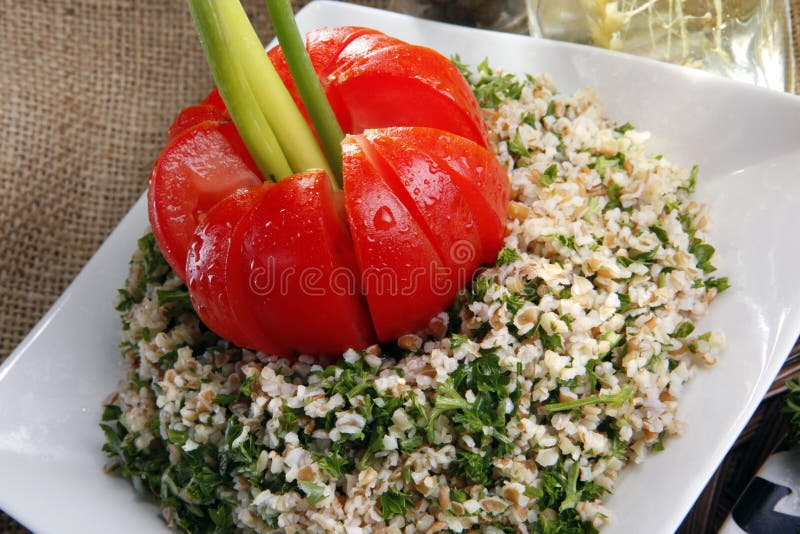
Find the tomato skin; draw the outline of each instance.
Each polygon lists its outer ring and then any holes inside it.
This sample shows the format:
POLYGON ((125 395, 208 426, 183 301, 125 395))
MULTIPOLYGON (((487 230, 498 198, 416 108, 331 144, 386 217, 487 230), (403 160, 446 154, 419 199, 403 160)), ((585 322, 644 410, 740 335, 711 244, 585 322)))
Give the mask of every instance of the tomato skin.
POLYGON ((200 124, 207 121, 218 122, 225 120, 224 116, 225 112, 224 108, 221 110, 213 106, 201 104, 184 108, 179 114, 168 129, 168 143, 175 139, 183 133, 200 124))
POLYGON ((246 285, 241 283, 245 276, 240 267, 240 260, 242 237, 247 228, 248 216, 264 198, 271 184, 261 184, 257 186, 242 188, 225 197, 207 212, 195 231, 186 262, 187 284, 193 305, 201 320, 215 333, 239 346, 276 354, 281 348, 266 336, 249 303, 250 294, 246 285))
POLYGON ((227 196, 208 211, 195 231, 186 262, 186 282, 194 309, 204 324, 220 336, 240 346, 253 347, 252 338, 236 319, 235 310, 241 306, 242 302, 235 302, 231 299, 229 289, 233 280, 229 275, 228 265, 231 260, 231 243, 235 228, 252 208, 258 196, 253 194, 253 188, 242 188, 227 196))
MULTIPOLYGON (((349 112, 335 94, 327 91, 328 83, 328 75, 336 66, 336 60, 344 48, 355 39, 364 34, 381 34, 376 30, 360 27, 328 27, 309 32, 306 36, 306 49, 328 100, 341 127, 344 132, 352 132, 352 126, 349 116, 349 112)), ((280 46, 275 46, 268 51, 269 58, 297 106, 310 126, 314 130, 313 125, 294 81, 280 46)))
POLYGON ((376 342, 368 310, 361 293, 353 245, 327 176, 322 170, 296 174, 277 183, 268 185, 266 194, 256 205, 247 218, 241 244, 240 263, 245 274, 238 282, 247 285, 249 293, 248 302, 267 338, 278 346, 277 353, 286 356, 302 353, 317 356, 340 354, 351 347, 364 348, 376 342))
POLYGON ((335 100, 340 100, 350 114, 351 132, 359 132, 365 129, 402 126, 425 126, 445 130, 467 138, 484 147, 488 146, 488 138, 479 106, 470 88, 457 68, 446 58, 432 49, 409 44, 384 35, 365 34, 352 41, 342 52, 337 60, 336 69, 328 74, 329 86, 327 94, 335 100))
POLYGON ((397 143, 406 143, 413 146, 437 163, 438 168, 448 176, 454 185, 458 187, 463 199, 470 207, 479 231, 482 248, 482 253, 479 259, 481 263, 493 264, 503 244, 510 192, 510 183, 505 169, 489 151, 478 146, 466 139, 430 128, 396 128, 390 130, 397 143))
POLYGON ((380 341, 390 341, 404 334, 425 328, 431 318, 450 304, 458 289, 449 283, 451 274, 427 236, 414 217, 381 176, 381 171, 373 166, 361 145, 368 142, 361 136, 347 136, 343 142, 344 191, 348 221, 361 274, 362 284, 375 330, 380 341))
MULTIPOLYGON (((306 39, 306 47, 326 95, 343 130, 348 133, 359 133, 367 129, 395 126, 427 126, 446 130, 468 138, 482 146, 488 146, 488 137, 479 106, 468 85, 456 67, 446 58, 432 49, 409 44, 376 31, 358 27, 325 28, 310 32, 306 39)), ((269 56, 297 105, 308 121, 308 117, 279 46, 269 50, 269 56)))
POLYGON ((218 88, 215 87, 204 99, 201 103, 201 105, 211 106, 221 112, 227 116, 227 109, 221 96, 219 92, 218 88))
POLYGON ((168 144, 155 163, 149 179, 148 202, 150 223, 165 259, 182 280, 186 280, 186 260, 193 233, 202 215, 220 200, 241 187, 258 185, 262 181, 254 163, 232 123, 219 123, 206 121, 181 134, 168 144))
MULTIPOLYGON (((359 145, 374 168, 378 171, 397 197, 402 201, 436 250, 443 264, 451 273, 449 279, 456 288, 464 287, 480 264, 482 245, 472 206, 464 199, 459 188, 453 181, 449 170, 443 169, 440 163, 426 153, 431 148, 418 141, 415 133, 423 128, 391 128, 376 130, 368 130, 358 137, 359 145)), ((455 135, 438 130, 446 143, 455 135)))

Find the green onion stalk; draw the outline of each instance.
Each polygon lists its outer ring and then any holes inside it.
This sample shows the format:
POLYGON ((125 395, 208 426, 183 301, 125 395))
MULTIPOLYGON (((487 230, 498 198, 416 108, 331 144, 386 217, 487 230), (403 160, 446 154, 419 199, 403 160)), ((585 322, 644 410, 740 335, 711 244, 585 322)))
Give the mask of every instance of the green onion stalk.
POLYGON ((221 96, 247 148, 263 175, 276 181, 309 169, 322 169, 327 172, 335 189, 341 188, 341 142, 343 134, 320 85, 299 33, 288 0, 267 0, 275 30, 295 81, 324 147, 323 151, 264 50, 240 3, 235 0, 189 0, 189 7, 207 59, 221 96))

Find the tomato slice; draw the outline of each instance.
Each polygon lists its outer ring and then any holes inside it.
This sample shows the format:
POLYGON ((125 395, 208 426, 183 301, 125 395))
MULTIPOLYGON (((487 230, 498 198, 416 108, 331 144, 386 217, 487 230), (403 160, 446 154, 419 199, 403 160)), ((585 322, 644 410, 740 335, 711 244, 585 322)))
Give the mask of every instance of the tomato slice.
MULTIPOLYGON (((480 263, 482 255, 482 244, 472 206, 466 201, 450 175, 451 171, 445 171, 436 160, 427 155, 425 146, 416 139, 414 132, 419 128, 391 128, 380 130, 368 130, 355 138, 372 166, 379 172, 397 198, 401 200, 436 250, 445 265, 452 272, 451 281, 459 288, 465 286, 480 263)), ((445 140, 456 136, 447 132, 439 131, 445 140)))
POLYGON ((195 232, 187 259, 187 284, 194 307, 203 322, 219 336, 241 347, 251 348, 267 353, 274 353, 280 348, 266 337, 250 305, 248 289, 241 283, 243 276, 240 258, 242 238, 249 221, 248 217, 254 207, 262 201, 271 184, 263 184, 256 187, 245 187, 234 192, 219 202, 207 212, 195 232))
POLYGON ((466 137, 484 147, 488 146, 488 138, 479 106, 463 76, 449 60, 434 50, 409 44, 383 35, 365 34, 352 41, 342 52, 336 62, 336 69, 327 76, 329 83, 327 94, 340 101, 350 113, 351 132, 356 133, 366 129, 396 126, 427 126, 441 129, 466 137))
POLYGON ((224 112, 227 116, 227 109, 218 89, 214 88, 206 97, 200 104, 210 106, 218 110, 224 112))
POLYGON ((327 176, 322 170, 297 174, 272 185, 247 218, 241 246, 241 260, 245 276, 240 277, 239 284, 246 284, 250 293, 249 304, 257 317, 266 336, 278 346, 280 355, 307 354, 318 356, 339 354, 352 347, 366 347, 375 341, 368 310, 360 289, 357 265, 352 243, 327 176))
MULTIPOLYGON (((381 34, 376 30, 360 27, 328 27, 309 32, 306 37, 306 49, 324 90, 328 85, 328 75, 330 71, 336 68, 336 60, 341 52, 348 44, 361 35, 366 34, 381 34)), ((292 77, 285 58, 280 47, 276 45, 267 52, 272 63, 291 95, 295 103, 309 124, 314 129, 309 116, 292 77)), ((328 100, 341 127, 346 132, 351 131, 349 113, 340 100, 336 100, 336 95, 327 94, 328 100)))
POLYGON ((252 208, 257 198, 252 188, 242 188, 226 197, 209 210, 195 231, 186 262, 186 282, 194 308, 203 322, 218 335, 240 346, 252 348, 252 340, 236 317, 236 310, 241 308, 242 303, 233 301, 228 290, 232 281, 228 275, 227 265, 230 261, 231 245, 234 230, 252 208))
POLYGON ((226 112, 224 106, 222 109, 209 105, 202 105, 190 106, 182 110, 173 122, 168 131, 168 143, 184 132, 204 122, 208 121, 217 122, 225 120, 230 120, 225 118, 226 112))
MULTIPOLYGON (((468 206, 477 226, 482 246, 482 252, 478 259, 482 263, 493 264, 503 243, 510 191, 510 184, 506 171, 496 158, 487 150, 464 138, 430 128, 392 128, 385 131, 395 144, 408 146, 431 160, 430 168, 448 177, 450 181, 458 190, 458 194, 468 206)), ((438 212, 441 219, 459 208, 452 207, 438 212)), ((452 231, 458 231, 457 223, 452 226, 452 231)), ((443 230, 437 230, 436 234, 442 234, 443 230)))
MULTIPOLYGON (((456 67, 446 58, 432 49, 409 44, 374 30, 357 27, 319 29, 309 33, 306 42, 307 50, 329 101, 343 130, 349 133, 359 133, 366 129, 396 126, 429 126, 449 131, 468 138, 484 147, 488 146, 488 138, 479 106, 467 83, 456 67)), ((308 117, 279 46, 269 50, 269 56, 296 103, 308 121, 308 117)))
POLYGON ((232 123, 204 122, 176 137, 165 149, 156 161, 149 179, 148 200, 150 223, 165 259, 182 280, 186 280, 186 260, 193 233, 202 215, 224 197, 242 187, 258 185, 262 181, 254 163, 232 123))
POLYGON ((374 167, 361 147, 357 136, 347 136, 343 142, 343 154, 345 205, 361 276, 363 290, 366 295, 374 327, 380 341, 389 341, 407 333, 425 328, 431 318, 448 307, 458 288, 451 283, 451 273, 414 217, 385 181, 380 170, 374 167))

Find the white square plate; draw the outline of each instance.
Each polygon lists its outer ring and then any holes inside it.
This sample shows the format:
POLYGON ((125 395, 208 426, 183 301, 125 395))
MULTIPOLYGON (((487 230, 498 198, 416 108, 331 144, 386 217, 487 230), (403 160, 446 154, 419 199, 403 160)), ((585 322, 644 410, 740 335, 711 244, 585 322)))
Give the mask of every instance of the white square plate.
MULTIPOLYGON (((717 247, 719 272, 729 277, 733 286, 714 303, 699 329, 723 329, 729 344, 715 369, 699 372, 681 400, 680 412, 688 427, 683 437, 667 441, 665 451, 624 472, 609 503, 614 518, 606 532, 674 531, 763 397, 800 331, 800 285, 796 271, 800 261, 800 103, 800 98, 743 85, 694 71, 586 47, 434 23, 354 5, 320 1, 305 7, 297 17, 302 31, 333 25, 369 25, 411 42, 427 45, 474 65, 487 56, 493 66, 516 72, 549 72, 562 93, 593 85, 611 118, 652 132, 651 150, 683 166, 700 165, 697 199, 711 203, 716 226, 708 239, 717 247)), ((0 369, 0 507, 37 532, 148 532, 165 530, 156 506, 139 497, 126 480, 104 474, 103 436, 98 426, 103 400, 124 373, 118 352, 119 322, 111 302, 126 276, 129 258, 147 227, 145 199, 140 199, 64 294, 0 369)))

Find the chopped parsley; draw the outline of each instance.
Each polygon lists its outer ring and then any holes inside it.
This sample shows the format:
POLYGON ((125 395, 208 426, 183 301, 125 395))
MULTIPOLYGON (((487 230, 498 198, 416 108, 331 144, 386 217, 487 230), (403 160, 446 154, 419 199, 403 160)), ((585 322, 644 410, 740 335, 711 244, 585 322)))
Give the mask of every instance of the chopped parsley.
POLYGON ((529 157, 530 153, 524 142, 522 140, 520 134, 518 129, 514 137, 508 141, 508 152, 518 158, 529 157))
POLYGON ((618 406, 632 399, 635 392, 634 386, 630 385, 625 385, 618 393, 605 395, 593 395, 569 401, 547 404, 543 407, 546 413, 554 413, 564 411, 569 411, 573 409, 588 405, 601 404, 608 404, 614 406, 618 406))
POLYGON ((405 516, 410 508, 415 505, 410 495, 390 486, 387 491, 380 495, 380 507, 383 518, 387 521, 396 516, 405 516))
POLYGON ((539 179, 539 183, 544 186, 548 186, 553 184, 557 174, 557 164, 550 164, 544 172, 539 179))
POLYGON ((501 266, 510 264, 521 259, 516 249, 508 247, 504 247, 506 248, 501 249, 497 256, 496 263, 497 266, 501 266))
POLYGON ((624 135, 627 131, 635 129, 633 128, 635 127, 628 122, 626 122, 626 123, 622 125, 615 128, 614 131, 620 134, 624 135))

